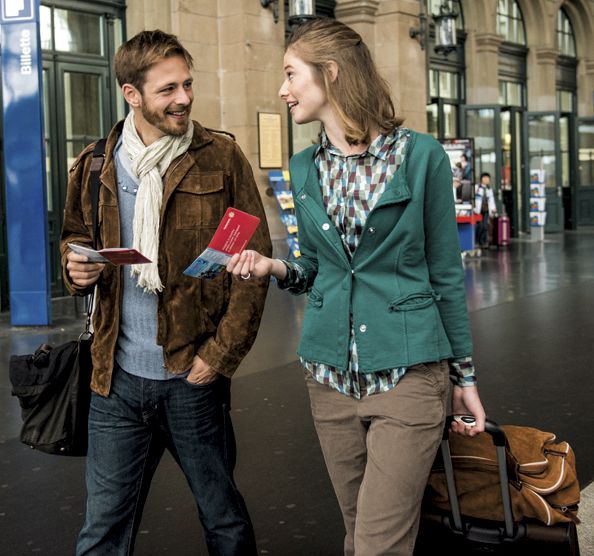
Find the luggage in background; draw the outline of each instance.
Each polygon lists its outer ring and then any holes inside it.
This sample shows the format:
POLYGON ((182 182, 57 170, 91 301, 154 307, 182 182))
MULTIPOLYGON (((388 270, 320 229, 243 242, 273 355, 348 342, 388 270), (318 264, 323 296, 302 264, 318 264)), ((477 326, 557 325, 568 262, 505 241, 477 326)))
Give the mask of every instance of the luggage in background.
POLYGON ((508 246, 510 243, 511 230, 509 217, 506 215, 501 215, 492 217, 493 221, 492 230, 492 244, 498 247, 503 246, 508 246))

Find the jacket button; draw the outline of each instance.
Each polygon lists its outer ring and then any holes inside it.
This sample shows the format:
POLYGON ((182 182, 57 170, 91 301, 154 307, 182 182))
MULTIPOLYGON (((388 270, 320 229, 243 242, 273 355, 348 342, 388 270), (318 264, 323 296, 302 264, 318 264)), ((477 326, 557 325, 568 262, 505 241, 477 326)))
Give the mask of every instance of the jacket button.
POLYGON ((374 234, 376 230, 374 227, 370 227, 368 231, 369 231, 370 234, 374 234))
POLYGON ((322 225, 322 229, 326 231, 330 229, 330 225, 329 223, 325 223, 322 225))
POLYGON ((303 194, 300 196, 301 200, 305 200, 306 198, 306 194, 303 194))
POLYGON ((363 325, 360 325, 359 329, 361 333, 365 333, 367 329, 367 326, 365 324, 361 324, 363 325))

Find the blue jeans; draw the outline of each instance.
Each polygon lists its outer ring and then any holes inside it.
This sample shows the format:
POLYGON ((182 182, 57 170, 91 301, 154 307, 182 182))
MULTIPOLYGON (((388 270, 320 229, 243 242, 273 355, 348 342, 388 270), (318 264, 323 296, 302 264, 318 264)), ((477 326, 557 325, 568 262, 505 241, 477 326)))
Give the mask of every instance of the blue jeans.
POLYGON ((230 380, 222 376, 208 385, 193 385, 182 378, 162 381, 145 379, 128 374, 116 365, 109 396, 105 398, 93 393, 89 418, 89 446, 86 471, 87 497, 86 519, 77 541, 77 555, 131 555, 152 477, 166 448, 171 452, 187 479, 196 501, 210 555, 231 556, 256 555, 254 532, 246 507, 233 478, 235 462, 235 441, 229 413, 230 380))

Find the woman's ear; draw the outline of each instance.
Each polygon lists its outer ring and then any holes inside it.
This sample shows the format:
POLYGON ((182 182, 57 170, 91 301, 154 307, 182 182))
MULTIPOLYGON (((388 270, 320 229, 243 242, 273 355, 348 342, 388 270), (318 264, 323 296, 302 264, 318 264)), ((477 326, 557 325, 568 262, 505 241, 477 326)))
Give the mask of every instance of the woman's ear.
POLYGON ((334 82, 338 76, 339 71, 339 67, 337 63, 333 60, 331 60, 327 62, 327 68, 329 72, 331 82, 334 82))

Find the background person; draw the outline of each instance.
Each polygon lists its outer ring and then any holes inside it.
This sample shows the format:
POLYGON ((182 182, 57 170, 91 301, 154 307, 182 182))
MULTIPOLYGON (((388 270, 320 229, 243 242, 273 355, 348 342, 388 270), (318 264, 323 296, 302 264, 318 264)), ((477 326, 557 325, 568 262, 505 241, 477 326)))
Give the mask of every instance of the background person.
POLYGON ((131 554, 150 482, 166 447, 180 466, 195 497, 210 555, 256 555, 254 533, 245 505, 234 481, 235 443, 230 418, 230 378, 256 338, 269 281, 237 281, 224 272, 212 280, 195 280, 182 272, 207 245, 228 205, 262 218, 251 245, 270 255, 271 245, 263 208, 250 166, 237 145, 231 138, 207 130, 189 117, 193 100, 192 57, 174 36, 158 31, 143 31, 121 46, 114 59, 116 76, 131 110, 126 120, 117 124, 108 135, 99 196, 100 247, 135 247, 154 263, 129 267, 93 264, 68 249, 67 242, 91 245, 92 222, 89 177, 93 144, 81 153, 70 172, 61 245, 65 281, 72 294, 86 295, 97 284, 97 302, 94 314, 93 368, 86 481, 88 494, 86 517, 77 545, 77 554, 131 554))
POLYGON ((297 124, 319 121, 323 124, 321 142, 292 157, 290 169, 302 256, 294 262, 274 260, 251 249, 233 257, 226 269, 247 280, 272 274, 288 292, 309 294, 298 351, 305 368, 313 418, 332 483, 343 515, 346 531, 344 550, 346 555, 412 555, 418 526, 422 496, 443 431, 450 375, 453 379, 452 408, 455 414, 474 414, 477 426, 451 425, 454 431, 471 436, 483 430, 485 415, 476 386, 462 268, 452 192, 452 173, 448 156, 434 139, 402 127, 395 113, 386 83, 379 75, 366 45, 355 31, 335 20, 313 20, 293 30, 284 59, 285 80, 279 92, 297 124))
POLYGON ((488 248, 489 244, 489 236, 488 232, 490 223, 490 219, 497 215, 497 207, 495 202, 494 193, 490 185, 491 175, 487 172, 482 172, 480 179, 480 183, 477 185, 475 193, 475 205, 474 212, 482 216, 481 221, 477 222, 475 231, 476 237, 476 242, 480 248, 488 248))

